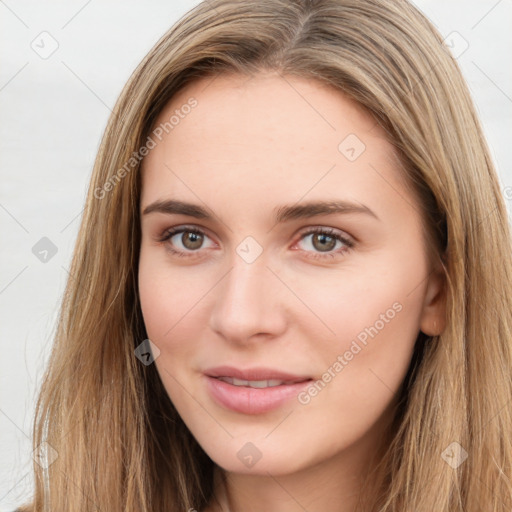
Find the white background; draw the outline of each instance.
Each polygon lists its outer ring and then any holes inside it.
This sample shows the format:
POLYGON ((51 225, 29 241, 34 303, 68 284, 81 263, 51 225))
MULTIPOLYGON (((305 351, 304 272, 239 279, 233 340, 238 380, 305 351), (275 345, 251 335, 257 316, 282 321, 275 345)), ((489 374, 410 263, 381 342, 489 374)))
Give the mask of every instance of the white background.
MULTIPOLYGON (((1 114, 0 159, 1 179, 0 202, 1 241, 0 310, 0 512, 10 512, 28 496, 32 485, 30 437, 35 400, 52 341, 59 304, 65 283, 94 158, 111 109, 122 87, 138 63, 171 25, 198 2, 154 0, 150 2, 80 0, 47 2, 0 0, 0 110, 1 114), (58 49, 45 60, 30 47, 45 30, 58 42, 58 49), (57 246, 57 253, 45 263, 36 258, 31 249, 43 237, 47 237, 57 246)), ((458 58, 476 103, 509 206, 512 199, 506 188, 512 186, 512 121, 512 29, 512 0, 416 0, 416 4, 434 23, 444 37, 457 31, 455 50, 460 51, 465 40, 470 46, 458 58)))

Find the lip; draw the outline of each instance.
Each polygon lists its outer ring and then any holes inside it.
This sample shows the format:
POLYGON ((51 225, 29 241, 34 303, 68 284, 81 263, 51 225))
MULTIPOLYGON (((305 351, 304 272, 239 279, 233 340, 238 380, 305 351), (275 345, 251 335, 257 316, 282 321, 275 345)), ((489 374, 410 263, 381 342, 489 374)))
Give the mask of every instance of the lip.
POLYGON ((229 366, 219 366, 204 371, 205 375, 212 377, 230 377, 249 381, 262 380, 272 380, 270 379, 280 380, 288 382, 301 382, 312 378, 309 376, 305 376, 295 375, 278 370, 262 367, 255 367, 243 370, 229 366))
POLYGON ((267 368, 253 368, 245 370, 241 370, 231 367, 218 367, 206 371, 204 376, 206 380, 206 386, 211 397, 220 405, 230 410, 249 415, 261 414, 278 408, 291 399, 297 396, 299 392, 309 385, 312 380, 310 377, 299 376, 267 368), (266 388, 254 388, 243 386, 236 386, 218 379, 218 377, 231 377, 244 380, 282 380, 290 383, 266 388))

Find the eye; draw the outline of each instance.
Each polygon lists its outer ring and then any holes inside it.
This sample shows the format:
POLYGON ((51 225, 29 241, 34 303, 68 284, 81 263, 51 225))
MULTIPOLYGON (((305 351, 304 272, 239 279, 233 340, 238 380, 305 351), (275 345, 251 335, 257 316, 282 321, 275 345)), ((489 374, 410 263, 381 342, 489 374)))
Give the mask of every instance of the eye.
MULTIPOLYGON (((313 227, 301 235, 300 242, 311 236, 309 243, 305 244, 309 249, 305 249, 304 252, 313 253, 307 257, 320 258, 333 258, 350 251, 354 247, 354 242, 338 233, 337 231, 331 228, 319 227, 313 227), (338 250, 334 251, 338 244, 338 250), (310 251, 311 247, 314 251, 310 251)), ((179 257, 194 257, 199 255, 200 251, 203 247, 204 241, 209 238, 204 231, 196 227, 190 226, 182 226, 168 229, 157 240, 166 244, 166 248, 170 253, 179 257)))
MULTIPOLYGON (((355 242, 353 242, 332 228, 319 227, 315 227, 302 234, 300 241, 306 240, 310 236, 309 243, 304 244, 308 247, 311 248, 318 252, 312 254, 311 257, 316 258, 333 258, 349 251, 353 248, 355 242), (338 243, 338 250, 334 251, 337 245, 338 243)), ((307 248, 305 252, 311 252, 307 248)))
POLYGON ((205 233, 205 232, 195 227, 180 226, 182 227, 167 229, 163 235, 157 240, 160 242, 166 242, 166 249, 173 254, 180 257, 185 257, 196 256, 195 253, 202 248, 205 238, 209 238, 205 233))

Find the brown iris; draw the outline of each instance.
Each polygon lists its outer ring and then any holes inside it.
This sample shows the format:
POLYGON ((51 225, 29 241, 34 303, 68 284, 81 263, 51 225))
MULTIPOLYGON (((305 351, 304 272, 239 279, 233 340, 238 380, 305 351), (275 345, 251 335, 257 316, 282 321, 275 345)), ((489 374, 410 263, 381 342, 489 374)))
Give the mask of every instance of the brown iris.
POLYGON ((319 233, 314 233, 312 240, 313 246, 317 249, 323 251, 328 251, 334 249, 337 240, 333 237, 325 234, 319 233), (317 248, 316 241, 320 241, 320 244, 317 248), (327 244, 325 243, 326 239, 330 239, 327 244))
POLYGON ((198 233, 190 232, 184 232, 182 235, 181 240, 183 244, 187 249, 194 250, 200 248, 202 244, 203 240, 203 235, 198 233))

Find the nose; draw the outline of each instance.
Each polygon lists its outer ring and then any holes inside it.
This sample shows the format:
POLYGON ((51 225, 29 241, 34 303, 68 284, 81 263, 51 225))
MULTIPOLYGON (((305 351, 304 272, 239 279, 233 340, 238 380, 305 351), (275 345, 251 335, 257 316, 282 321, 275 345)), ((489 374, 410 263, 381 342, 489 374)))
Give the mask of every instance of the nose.
POLYGON ((252 263, 248 263, 235 253, 231 268, 216 287, 215 301, 210 318, 210 328, 229 342, 240 344, 251 343, 257 339, 261 341, 261 337, 270 338, 276 337, 283 333, 286 327, 286 308, 283 302, 286 297, 285 286, 267 266, 267 262, 263 254, 252 263))

